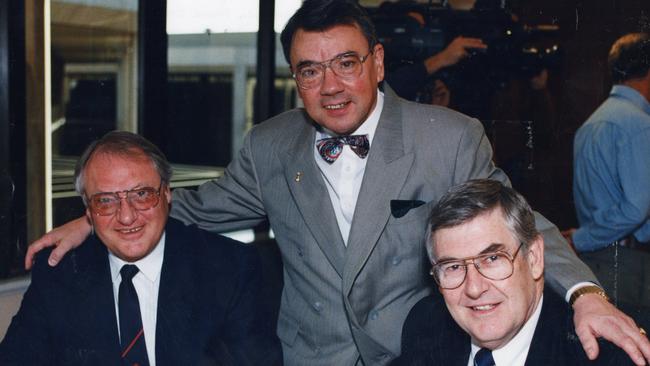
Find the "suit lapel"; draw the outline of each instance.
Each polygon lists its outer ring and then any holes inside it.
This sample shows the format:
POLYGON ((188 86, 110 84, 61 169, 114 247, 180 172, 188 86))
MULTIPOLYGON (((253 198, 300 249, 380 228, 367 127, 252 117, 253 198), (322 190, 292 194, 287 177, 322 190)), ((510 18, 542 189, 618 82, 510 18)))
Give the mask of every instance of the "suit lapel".
POLYGON ((531 343, 525 365, 530 366, 548 364, 551 359, 555 365, 571 365, 579 363, 572 350, 581 350, 581 346, 576 335, 571 331, 573 322, 572 315, 569 311, 567 304, 556 294, 551 290, 545 288, 541 312, 531 343))
POLYGON ((443 320, 436 324, 436 334, 438 336, 434 338, 435 346, 431 348, 434 353, 433 360, 440 360, 439 365, 462 366, 467 366, 471 351, 471 339, 469 335, 458 326, 444 304, 444 300, 440 299, 439 309, 435 309, 444 313, 443 320))
POLYGON ((196 279, 192 277, 192 265, 188 262, 191 256, 183 250, 183 245, 192 245, 193 237, 186 237, 181 231, 182 225, 169 220, 166 226, 165 237, 165 251, 160 278, 156 327, 156 359, 158 364, 166 364, 173 365, 185 363, 183 357, 189 356, 196 347, 193 343, 197 340, 197 335, 191 335, 191 327, 193 310, 191 304, 195 291, 194 287, 196 279))
POLYGON ((356 206, 348 242, 344 272, 344 293, 348 294, 354 281, 376 244, 390 216, 390 200, 398 196, 406 180, 414 158, 412 153, 405 154, 404 150, 401 109, 397 96, 386 86, 384 105, 369 154, 362 184, 356 206))
POLYGON ((313 158, 314 152, 315 127, 310 123, 302 119, 294 121, 297 132, 291 143, 286 147, 285 158, 281 159, 284 165, 284 175, 291 194, 307 226, 330 263, 341 277, 343 270, 343 264, 345 253, 345 248, 332 204, 320 170, 313 158))
POLYGON ((84 245, 88 246, 89 251, 72 259, 73 271, 75 275, 78 298, 75 317, 80 320, 79 335, 80 339, 91 340, 92 349, 108 358, 107 362, 112 359, 115 365, 119 363, 120 348, 114 297, 107 250, 94 235, 84 245))

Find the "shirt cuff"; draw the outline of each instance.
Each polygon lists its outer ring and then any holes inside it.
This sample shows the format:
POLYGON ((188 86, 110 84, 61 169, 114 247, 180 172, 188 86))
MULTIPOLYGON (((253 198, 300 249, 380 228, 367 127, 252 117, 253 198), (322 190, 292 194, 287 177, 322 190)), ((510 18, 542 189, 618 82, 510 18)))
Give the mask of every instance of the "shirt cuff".
POLYGON ((585 282, 580 282, 571 287, 567 292, 565 296, 565 301, 568 303, 573 293, 580 288, 588 286, 594 286, 601 287, 601 286, 597 284, 592 282, 584 281, 585 282))

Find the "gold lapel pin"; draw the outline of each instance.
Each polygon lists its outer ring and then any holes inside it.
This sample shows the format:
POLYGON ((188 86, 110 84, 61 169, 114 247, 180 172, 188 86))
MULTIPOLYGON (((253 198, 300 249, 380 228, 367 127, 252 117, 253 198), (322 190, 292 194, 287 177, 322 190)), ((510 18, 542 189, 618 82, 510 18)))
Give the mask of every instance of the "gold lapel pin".
POLYGON ((294 179, 296 183, 301 181, 301 178, 303 174, 302 172, 297 172, 294 179))

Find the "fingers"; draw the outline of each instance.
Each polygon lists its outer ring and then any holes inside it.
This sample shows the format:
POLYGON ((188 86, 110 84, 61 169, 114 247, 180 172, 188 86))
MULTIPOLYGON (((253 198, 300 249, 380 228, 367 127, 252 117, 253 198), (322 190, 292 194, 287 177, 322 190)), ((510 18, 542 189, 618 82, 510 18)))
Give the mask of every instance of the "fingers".
POLYGON ((590 329, 586 327, 576 328, 575 330, 578 337, 587 356, 590 360, 594 360, 597 358, 599 351, 599 347, 596 338, 590 329))
POLYGON ((598 356, 599 348, 596 337, 602 337, 624 350, 636 365, 646 365, 646 360, 650 360, 650 343, 646 337, 640 333, 639 328, 632 318, 626 315, 609 303, 594 295, 585 295, 574 303, 575 310, 576 332, 589 359, 593 360, 598 356))
POLYGON ((625 334, 625 342, 628 343, 628 347, 623 347, 637 365, 646 365, 646 360, 650 362, 650 342, 646 335, 642 334, 641 329, 634 321, 633 319, 620 312, 622 319, 621 331, 625 334), (632 356, 632 352, 638 356, 632 356))
POLYGON ((650 344, 644 345, 644 340, 646 344, 648 340, 639 333, 639 329, 636 325, 631 327, 620 319, 616 319, 619 323, 610 327, 614 331, 609 331, 603 334, 604 338, 615 344, 624 350, 636 365, 646 365, 646 359, 643 352, 644 348, 650 347, 650 344))
POLYGON ((48 264, 51 266, 56 266, 65 255, 69 251, 75 248, 73 244, 68 241, 62 240, 56 246, 52 251, 48 259, 48 264))
POLYGON ((26 270, 30 270, 33 264, 35 255, 42 250, 51 246, 56 245, 56 241, 53 236, 52 232, 48 232, 44 236, 30 244, 28 248, 26 253, 24 265, 26 270))
POLYGON ((487 48, 487 46, 482 40, 478 38, 464 37, 461 36, 456 38, 451 43, 455 45, 464 48, 476 48, 483 49, 487 48))
POLYGON ((463 43, 465 48, 479 48, 483 49, 487 48, 487 46, 481 39, 473 38, 463 38, 463 43))
POLYGON ((449 64, 454 64, 459 61, 463 58, 469 56, 468 50, 475 49, 486 49, 487 45, 483 43, 481 39, 475 38, 468 38, 460 36, 460 37, 455 38, 445 50, 447 52, 449 60, 449 64))
POLYGON ((39 239, 32 243, 28 248, 25 259, 25 269, 31 269, 36 253, 44 249, 52 246, 56 246, 49 256, 48 263, 51 266, 56 266, 67 252, 81 244, 91 231, 91 227, 85 216, 78 218, 52 230, 39 239))

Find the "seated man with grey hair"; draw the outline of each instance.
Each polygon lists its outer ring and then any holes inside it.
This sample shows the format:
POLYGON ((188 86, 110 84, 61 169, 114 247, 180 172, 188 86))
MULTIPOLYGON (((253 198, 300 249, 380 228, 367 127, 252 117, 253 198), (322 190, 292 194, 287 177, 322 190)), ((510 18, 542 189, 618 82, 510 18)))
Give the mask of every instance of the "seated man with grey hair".
POLYGON ((260 308, 261 281, 260 264, 256 249, 169 218, 171 168, 161 151, 141 136, 115 130, 88 147, 78 161, 75 173, 76 187, 86 206, 86 216, 95 232, 57 267, 47 266, 47 251, 38 255, 32 274, 32 281, 0 347, 0 365, 93 365, 276 365, 281 363, 281 351, 273 324, 260 308))
POLYGON ((437 295, 426 297, 416 304, 407 317, 403 330, 401 358, 396 361, 397 365, 517 366, 522 365, 620 365, 633 364, 623 351, 610 344, 600 343, 601 352, 595 362, 588 359, 574 331, 570 306, 557 294, 544 288, 544 244, 542 236, 536 230, 532 210, 522 196, 499 182, 490 180, 473 180, 451 189, 433 209, 428 227, 426 248, 432 264, 431 273, 444 300, 444 305, 437 295))

